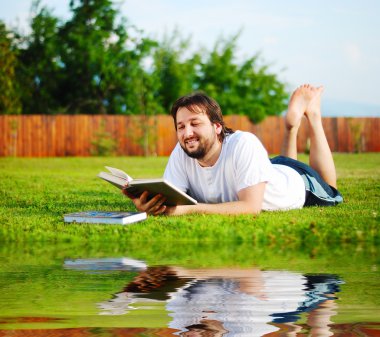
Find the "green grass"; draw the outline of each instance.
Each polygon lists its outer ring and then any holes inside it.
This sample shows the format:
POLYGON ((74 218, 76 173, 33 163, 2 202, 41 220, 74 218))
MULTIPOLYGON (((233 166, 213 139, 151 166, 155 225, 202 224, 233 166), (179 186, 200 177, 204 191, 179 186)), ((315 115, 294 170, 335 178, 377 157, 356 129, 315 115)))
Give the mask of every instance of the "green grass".
MULTIPOLYGON (((257 244, 290 246, 294 247, 311 246, 333 242, 364 242, 374 244, 380 242, 379 225, 380 167, 380 154, 335 154, 339 188, 345 199, 345 203, 336 207, 322 208, 316 207, 284 212, 264 212, 257 216, 242 216, 196 215, 176 217, 150 217, 146 221, 128 226, 106 225, 64 224, 63 214, 71 212, 94 209, 101 210, 134 210, 133 204, 115 188, 95 176, 106 165, 122 168, 134 177, 157 177, 163 174, 167 158, 114 157, 56 158, 29 159, 25 158, 0 158, 0 241, 57 241, 80 242, 84 240, 92 242, 117 241, 118 243, 135 241, 148 242, 167 240, 181 242, 206 242, 217 241, 250 242, 257 244)), ((301 160, 307 161, 307 157, 302 156, 301 160)))

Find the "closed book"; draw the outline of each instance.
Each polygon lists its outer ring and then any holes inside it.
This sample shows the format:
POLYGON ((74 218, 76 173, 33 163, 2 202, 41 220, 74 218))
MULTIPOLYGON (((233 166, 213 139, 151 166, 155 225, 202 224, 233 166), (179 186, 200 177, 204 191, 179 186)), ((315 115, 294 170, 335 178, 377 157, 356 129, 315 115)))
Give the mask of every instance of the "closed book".
POLYGON ((64 216, 64 222, 73 223, 87 223, 110 224, 123 224, 121 225, 129 224, 141 221, 147 219, 147 214, 144 212, 121 212, 113 211, 109 212, 101 211, 85 211, 81 212, 66 214, 64 216))
POLYGON ((130 258, 126 257, 112 257, 110 258, 94 258, 66 259, 64 262, 64 268, 67 269, 79 270, 98 271, 108 271, 112 270, 125 271, 141 271, 147 269, 147 264, 143 261, 130 258))

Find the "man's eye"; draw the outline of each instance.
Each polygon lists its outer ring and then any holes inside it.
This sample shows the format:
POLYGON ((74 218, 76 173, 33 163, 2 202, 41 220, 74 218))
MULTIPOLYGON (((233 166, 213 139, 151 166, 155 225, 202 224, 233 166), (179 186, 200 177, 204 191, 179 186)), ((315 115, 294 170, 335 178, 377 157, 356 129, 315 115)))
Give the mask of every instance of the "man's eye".
POLYGON ((184 126, 182 125, 180 126, 178 126, 177 129, 180 130, 184 129, 184 126))

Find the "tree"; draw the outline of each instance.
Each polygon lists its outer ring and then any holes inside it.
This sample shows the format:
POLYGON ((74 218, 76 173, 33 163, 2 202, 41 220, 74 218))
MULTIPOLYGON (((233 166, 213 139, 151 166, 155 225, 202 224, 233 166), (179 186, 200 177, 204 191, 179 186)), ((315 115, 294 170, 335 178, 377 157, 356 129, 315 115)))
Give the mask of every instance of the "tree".
POLYGON ((15 70, 17 63, 17 52, 13 45, 12 33, 6 29, 6 27, 4 23, 0 21, 0 114, 19 114, 21 111, 21 103, 19 98, 15 70))
POLYGON ((260 65, 259 55, 237 62, 236 57, 238 34, 226 40, 219 39, 211 51, 206 50, 189 53, 190 38, 182 38, 177 30, 157 42, 145 37, 142 31, 129 24, 125 18, 119 16, 112 0, 70 0, 69 4, 72 15, 66 22, 52 15, 52 11, 40 5, 40 0, 34 0, 32 6, 31 33, 25 36, 8 32, 3 24, 0 28, 1 55, 0 84, 0 106, 2 113, 18 113, 22 104, 22 113, 71 114, 121 114, 149 116, 169 112, 172 104, 178 97, 196 90, 203 90, 219 102, 225 114, 244 114, 257 123, 267 115, 279 115, 285 108, 286 93, 284 84, 280 82, 275 74, 271 74, 267 65, 260 65))
POLYGON ((139 30, 134 30, 135 37, 130 36, 126 27, 126 21, 117 22, 117 13, 110 0, 70 0, 70 8, 73 13, 71 20, 65 23, 59 33, 60 42, 60 52, 67 76, 62 83, 61 91, 63 96, 63 102, 68 113, 88 113, 131 114, 136 113, 136 107, 131 97, 136 96, 136 88, 132 85, 134 81, 133 76, 140 73, 141 61, 149 51, 153 44, 150 40, 141 38, 139 30))
POLYGON ((24 114, 45 114, 58 113, 60 106, 60 97, 59 84, 60 80, 64 74, 57 46, 58 46, 57 34, 59 26, 59 20, 53 16, 50 10, 45 7, 40 7, 40 1, 34 1, 31 10, 34 14, 31 23, 31 32, 29 36, 20 38, 19 47, 19 65, 17 69, 17 74, 24 114))

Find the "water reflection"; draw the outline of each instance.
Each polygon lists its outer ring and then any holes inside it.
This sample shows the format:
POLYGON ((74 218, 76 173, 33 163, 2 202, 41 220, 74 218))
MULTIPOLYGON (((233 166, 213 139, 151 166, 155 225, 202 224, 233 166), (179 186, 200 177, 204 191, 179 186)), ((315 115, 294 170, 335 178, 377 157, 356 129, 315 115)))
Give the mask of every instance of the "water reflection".
POLYGON ((62 244, 50 245, 44 243, 0 245, 0 284, 1 292, 0 336, 26 337, 61 336, 111 337, 144 336, 256 336, 262 333, 264 337, 301 336, 365 336, 378 336, 380 327, 379 320, 379 247, 365 245, 351 246, 336 245, 298 249, 292 249, 288 246, 272 247, 254 246, 250 244, 226 244, 225 242, 210 244, 176 244, 126 242, 124 246, 107 243, 103 245, 62 244), (194 269, 199 265, 207 268, 194 269))
MULTIPOLYGON (((306 318, 307 329, 312 336, 330 336, 334 334, 330 331, 331 317, 336 314, 336 294, 340 291, 339 287, 343 282, 338 276, 329 274, 304 274, 282 270, 263 270, 256 268, 191 269, 175 266, 147 267, 143 262, 124 259, 127 264, 122 266, 122 270, 139 270, 137 276, 109 300, 98 303, 100 315, 123 315, 133 310, 146 310, 154 307, 155 303, 164 303, 170 317, 169 328, 176 329, 179 336, 266 336, 272 333, 282 332, 287 336, 295 336, 305 328, 305 324, 300 324, 301 318, 306 318)), ((85 270, 91 270, 91 259, 85 262, 66 264, 66 268, 82 266, 85 270)), ((95 270, 99 270, 99 261, 93 264, 95 270)))

